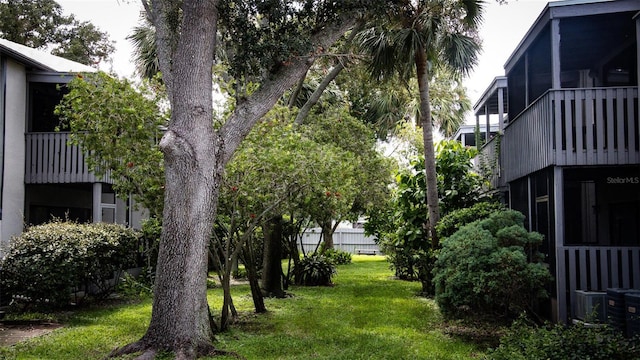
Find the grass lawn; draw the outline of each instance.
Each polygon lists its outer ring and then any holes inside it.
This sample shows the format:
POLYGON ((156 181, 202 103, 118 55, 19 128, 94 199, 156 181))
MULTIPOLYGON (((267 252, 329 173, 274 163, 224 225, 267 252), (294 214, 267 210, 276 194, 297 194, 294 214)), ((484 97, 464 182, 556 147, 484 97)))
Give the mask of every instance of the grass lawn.
MULTIPOLYGON (((354 256, 354 264, 339 267, 334 287, 295 287, 289 290, 292 296, 285 299, 265 299, 269 312, 264 315, 253 315, 249 286, 237 285, 233 289, 235 305, 242 314, 241 321, 233 326, 230 332, 217 335, 217 347, 235 352, 248 359, 465 359, 482 357, 482 351, 473 345, 444 334, 441 327, 442 320, 433 301, 415 296, 420 287, 418 283, 393 280, 387 263, 382 256, 354 256)), ((101 359, 114 348, 136 340, 143 335, 149 321, 151 306, 150 299, 134 304, 84 310, 70 316, 65 322, 65 327, 47 335, 0 350, 0 359, 101 359)), ((214 309, 220 309, 221 291, 215 288, 209 292, 209 300, 214 309)))

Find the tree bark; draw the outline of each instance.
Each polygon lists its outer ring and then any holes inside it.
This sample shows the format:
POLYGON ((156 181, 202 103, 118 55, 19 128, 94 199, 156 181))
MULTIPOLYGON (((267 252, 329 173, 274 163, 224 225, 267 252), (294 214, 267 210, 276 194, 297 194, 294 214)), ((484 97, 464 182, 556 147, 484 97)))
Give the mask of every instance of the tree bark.
MULTIPOLYGON (((156 28, 156 42, 160 66, 171 106, 171 117, 168 129, 160 144, 163 153, 166 178, 162 233, 159 250, 153 306, 150 324, 144 336, 138 341, 112 352, 111 357, 136 352, 144 352, 139 358, 148 358, 160 351, 174 352, 177 359, 193 359, 205 354, 219 353, 212 344, 213 336, 206 295, 207 257, 210 238, 216 214, 220 182, 225 166, 249 131, 276 102, 308 69, 320 53, 294 59, 271 78, 265 80, 251 96, 237 105, 233 113, 219 130, 214 129, 212 122, 212 68, 214 60, 217 25, 217 0, 151 0, 151 6, 143 0, 146 9, 156 28)), ((342 19, 335 24, 326 24, 309 40, 320 49, 327 49, 354 24, 355 17, 342 19)))
POLYGON ((283 280, 282 265, 281 261, 282 257, 282 247, 283 235, 282 216, 275 216, 268 220, 263 229, 264 237, 263 258, 263 262, 261 287, 263 295, 269 297, 283 298, 285 295, 283 288, 283 280))
POLYGON ((166 179, 162 234, 159 249, 151 322, 147 331, 140 341, 120 350, 122 354, 137 348, 150 354, 159 351, 173 351, 178 359, 190 359, 215 352, 212 342, 213 336, 206 295, 207 259, 210 236, 215 217, 220 180, 224 169, 224 141, 218 137, 212 126, 212 67, 214 54, 217 17, 217 1, 184 1, 182 9, 183 23, 180 37, 171 36, 167 18, 175 9, 176 4, 165 0, 152 1, 153 18, 157 29, 157 41, 161 67, 172 107, 172 113, 168 129, 159 144, 163 152, 166 179))
POLYGON ((247 277, 249 281, 254 307, 256 313, 263 313, 268 312, 264 303, 264 299, 260 287, 258 278, 257 271, 256 261, 252 245, 249 240, 245 245, 244 243, 243 251, 245 262, 245 268, 247 272, 247 277))
MULTIPOLYGON (((300 110, 293 122, 298 125, 302 124, 308 115, 312 108, 319 100, 321 96, 328 86, 340 73, 345 67, 344 62, 349 60, 337 58, 337 62, 331 71, 325 77, 300 110)), ((346 44, 349 45, 364 25, 364 21, 360 21, 352 31, 346 41, 346 44)), ((292 102, 290 102, 289 107, 293 106, 292 102)), ((295 92, 296 98, 299 92, 295 92)), ((302 80, 303 83, 304 78, 302 80)))
POLYGON ((437 184, 437 178, 435 160, 435 153, 433 137, 433 128, 431 116, 429 85, 429 66, 426 51, 422 48, 417 51, 415 56, 416 68, 420 98, 420 121, 423 132, 425 163, 425 172, 427 187, 426 191, 427 197, 428 212, 427 227, 432 249, 437 249, 439 242, 436 233, 435 228, 440 218, 439 211, 437 184))
POLYGON ((322 232, 323 244, 321 247, 322 251, 320 252, 324 253, 325 250, 330 249, 334 249, 334 243, 333 238, 334 228, 331 220, 327 220, 329 221, 324 221, 320 224, 321 226, 322 232))

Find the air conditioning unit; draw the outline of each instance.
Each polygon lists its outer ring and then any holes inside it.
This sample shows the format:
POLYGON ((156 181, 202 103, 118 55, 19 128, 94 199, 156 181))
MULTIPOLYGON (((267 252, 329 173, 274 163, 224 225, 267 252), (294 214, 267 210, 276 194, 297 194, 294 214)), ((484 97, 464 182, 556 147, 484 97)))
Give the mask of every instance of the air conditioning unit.
POLYGON ((606 292, 585 291, 581 290, 575 290, 574 303, 574 318, 587 322, 600 322, 604 323, 607 319, 606 312, 607 307, 606 302, 606 292))

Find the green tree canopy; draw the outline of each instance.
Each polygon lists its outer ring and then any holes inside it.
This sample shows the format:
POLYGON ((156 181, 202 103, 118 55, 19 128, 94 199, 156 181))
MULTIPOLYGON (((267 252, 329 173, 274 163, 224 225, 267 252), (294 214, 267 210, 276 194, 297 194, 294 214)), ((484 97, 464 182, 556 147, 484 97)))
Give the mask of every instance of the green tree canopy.
POLYGON ((71 141, 80 145, 85 153, 90 170, 99 176, 108 174, 113 182, 115 191, 122 197, 132 195, 135 201, 149 210, 151 215, 158 217, 162 215, 164 188, 164 175, 163 158, 158 145, 169 116, 159 109, 161 89, 154 89, 150 86, 134 88, 129 81, 117 79, 102 72, 93 74, 79 75, 67 85, 69 92, 56 110, 71 132, 71 141))
POLYGON ((107 33, 101 31, 89 22, 77 20, 73 15, 67 16, 63 14, 61 6, 54 0, 0 0, 0 37, 18 43, 34 48, 50 50, 52 54, 74 61, 88 65, 94 65, 102 61, 107 61, 114 50, 113 42, 109 40, 107 33))

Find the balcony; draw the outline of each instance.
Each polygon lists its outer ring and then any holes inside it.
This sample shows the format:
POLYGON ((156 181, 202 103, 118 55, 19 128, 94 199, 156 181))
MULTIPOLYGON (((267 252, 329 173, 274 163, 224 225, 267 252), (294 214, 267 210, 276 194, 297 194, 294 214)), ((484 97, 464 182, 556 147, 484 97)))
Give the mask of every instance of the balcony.
POLYGON ((68 145, 69 133, 59 132, 40 132, 38 133, 28 133, 25 135, 26 141, 26 147, 25 184, 78 183, 109 182, 109 173, 102 178, 97 177, 89 171, 85 160, 85 156, 78 145, 68 145))
POLYGON ((620 87, 618 88, 589 88, 549 90, 521 113, 505 127, 503 136, 495 137, 482 147, 479 159, 487 164, 493 164, 493 181, 495 186, 501 186, 513 180, 551 165, 563 166, 580 165, 619 165, 640 163, 640 129, 638 109, 638 87, 620 87))

